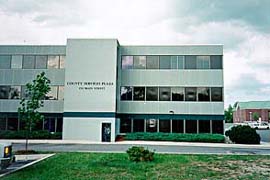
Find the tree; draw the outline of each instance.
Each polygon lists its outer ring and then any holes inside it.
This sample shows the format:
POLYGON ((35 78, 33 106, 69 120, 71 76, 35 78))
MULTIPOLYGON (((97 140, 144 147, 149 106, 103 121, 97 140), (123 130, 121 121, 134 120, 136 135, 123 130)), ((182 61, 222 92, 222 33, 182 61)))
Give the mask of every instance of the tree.
POLYGON ((38 74, 32 83, 28 83, 26 86, 25 98, 22 99, 20 103, 20 107, 18 109, 19 120, 25 123, 25 129, 26 131, 25 136, 26 142, 25 147, 27 152, 28 148, 28 141, 29 137, 31 134, 32 130, 38 121, 44 120, 44 116, 39 113, 38 109, 44 106, 44 100, 45 96, 50 90, 50 80, 46 77, 44 72, 40 73, 42 74, 38 74))
POLYGON ((228 108, 228 109, 224 111, 225 118, 225 122, 228 123, 233 123, 233 108, 230 104, 228 108))
POLYGON ((259 119, 259 115, 258 112, 254 112, 252 115, 252 118, 256 121, 260 120, 259 119))

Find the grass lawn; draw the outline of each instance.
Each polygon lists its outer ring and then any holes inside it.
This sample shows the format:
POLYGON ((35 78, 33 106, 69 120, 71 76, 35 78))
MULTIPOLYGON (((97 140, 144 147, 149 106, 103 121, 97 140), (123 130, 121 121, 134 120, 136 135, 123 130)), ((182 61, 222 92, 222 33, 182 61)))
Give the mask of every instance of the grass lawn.
POLYGON ((138 163, 130 162, 127 158, 127 154, 114 154, 92 153, 59 153, 54 156, 39 163, 33 166, 3 178, 5 180, 12 180, 25 179, 29 180, 33 179, 38 180, 53 179, 57 180, 80 179, 162 179, 227 179, 268 179, 270 174, 270 156, 242 155, 174 155, 156 154, 154 162, 142 162, 138 163))

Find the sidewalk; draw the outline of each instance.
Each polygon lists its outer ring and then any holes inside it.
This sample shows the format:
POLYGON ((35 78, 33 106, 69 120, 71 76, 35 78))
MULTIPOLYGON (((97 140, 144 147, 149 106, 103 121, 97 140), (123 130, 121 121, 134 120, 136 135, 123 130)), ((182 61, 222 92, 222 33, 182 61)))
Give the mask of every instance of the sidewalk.
MULTIPOLYGON (((270 149, 270 143, 266 143, 262 142, 261 143, 260 145, 256 145, 236 144, 214 143, 206 143, 186 142, 180 142, 160 141, 128 141, 108 142, 94 142, 83 140, 29 140, 29 144, 77 144, 102 145, 111 144, 115 145, 119 144, 124 145, 150 145, 171 146, 184 146, 205 147, 221 147, 242 148, 253 148, 270 149)), ((19 143, 25 143, 25 140, 11 139, 1 139, 0 142, 6 142, 19 143)))

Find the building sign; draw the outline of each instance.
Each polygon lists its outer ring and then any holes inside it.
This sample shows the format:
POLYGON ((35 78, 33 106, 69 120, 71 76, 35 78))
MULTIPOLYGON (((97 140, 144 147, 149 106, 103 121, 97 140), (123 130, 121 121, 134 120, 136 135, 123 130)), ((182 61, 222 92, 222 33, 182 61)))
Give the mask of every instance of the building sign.
POLYGON ((78 88, 78 90, 106 90, 106 88, 114 85, 114 83, 113 82, 97 81, 83 82, 77 81, 79 82, 67 82, 66 86, 73 86, 78 88))

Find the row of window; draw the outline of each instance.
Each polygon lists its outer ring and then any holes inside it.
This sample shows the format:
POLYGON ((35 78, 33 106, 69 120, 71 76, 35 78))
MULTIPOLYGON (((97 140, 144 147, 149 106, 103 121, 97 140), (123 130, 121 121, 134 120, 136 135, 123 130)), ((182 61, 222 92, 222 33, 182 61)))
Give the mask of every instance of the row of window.
MULTIPOLYGON (((46 118, 42 121, 38 122, 37 123, 33 130, 47 130, 51 132, 62 132, 62 128, 63 118, 61 117, 44 117, 46 118)), ((11 131, 24 130, 25 128, 25 123, 21 121, 16 117, 10 117, 0 116, 0 131, 11 130, 11 131)))
POLYGON ((166 87, 138 87, 122 86, 120 90, 120 92, 121 100, 126 101, 146 101, 199 101, 223 101, 223 88, 221 87, 166 87))
POLYGON ((176 133, 216 133, 223 134, 223 121, 219 120, 211 120, 213 121, 207 120, 172 120, 168 119, 164 120, 152 119, 120 119, 120 133, 141 132, 155 132, 176 133))
POLYGON ((222 57, 221 55, 201 56, 190 55, 182 56, 168 56, 162 55, 164 56, 122 56, 122 69, 222 69, 222 57))
MULTIPOLYGON (((0 86, 0 99, 19 99, 26 98, 27 100, 26 87, 26 86, 0 86)), ((51 89, 49 93, 45 96, 45 100, 63 100, 64 98, 64 86, 51 86, 51 89)))
POLYGON ((27 69, 53 69, 64 68, 65 58, 65 56, 59 55, 0 55, 0 69, 22 69, 20 68, 27 69))

